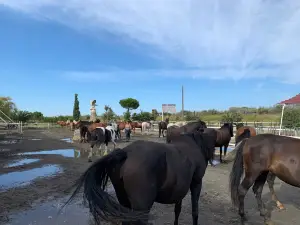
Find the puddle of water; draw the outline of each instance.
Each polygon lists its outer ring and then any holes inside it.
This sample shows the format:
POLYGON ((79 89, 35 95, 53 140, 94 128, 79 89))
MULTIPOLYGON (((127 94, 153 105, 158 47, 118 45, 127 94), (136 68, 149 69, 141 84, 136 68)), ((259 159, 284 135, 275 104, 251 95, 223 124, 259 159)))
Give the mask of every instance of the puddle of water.
MULTIPOLYGON (((62 199, 57 199, 54 201, 48 201, 45 203, 40 205, 36 205, 33 209, 24 211, 20 213, 10 216, 10 222, 4 225, 22 225, 26 224, 33 225, 54 225, 52 224, 61 225, 93 225, 95 224, 89 212, 89 209, 82 205, 81 197, 79 200, 75 200, 62 210, 62 213, 59 215, 57 214, 61 206, 69 199, 65 198, 62 199)), ((111 184, 110 186, 109 184, 107 192, 115 196, 114 190, 111 184)))
POLYGON ((32 139, 28 139, 34 141, 43 140, 39 138, 34 138, 32 139))
POLYGON ((80 157, 80 151, 73 149, 59 149, 55 150, 48 150, 32 152, 20 153, 17 155, 54 155, 60 155, 66 157, 76 158, 80 157))
POLYGON ((27 185, 35 179, 39 177, 44 177, 53 175, 62 171, 63 170, 59 167, 55 165, 49 165, 42 167, 24 171, 7 173, 7 174, 0 175, 0 192, 7 189, 11 188, 16 187, 27 185))
MULTIPOLYGON (((216 160, 212 160, 214 161, 212 162, 215 166, 216 165, 220 164, 220 161, 216 160)), ((211 166, 210 163, 209 165, 211 166)))
POLYGON ((19 166, 28 164, 39 161, 39 159, 23 159, 21 160, 16 161, 13 163, 11 163, 5 166, 4 168, 7 168, 19 166))
POLYGON ((73 143, 73 140, 70 138, 62 138, 64 139, 59 139, 63 141, 64 141, 68 143, 73 143))
POLYGON ((0 149, 0 152, 7 152, 11 150, 9 149, 5 149, 7 148, 3 149, 0 149))

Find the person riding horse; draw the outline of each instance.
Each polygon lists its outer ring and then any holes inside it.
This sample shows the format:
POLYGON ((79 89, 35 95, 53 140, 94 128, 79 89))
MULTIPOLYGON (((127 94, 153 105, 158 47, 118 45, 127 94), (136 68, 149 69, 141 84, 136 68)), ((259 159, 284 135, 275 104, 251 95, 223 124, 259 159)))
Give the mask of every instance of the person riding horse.
POLYGON ((125 129, 126 141, 128 142, 130 140, 130 136, 132 127, 130 121, 126 121, 125 125, 125 129))

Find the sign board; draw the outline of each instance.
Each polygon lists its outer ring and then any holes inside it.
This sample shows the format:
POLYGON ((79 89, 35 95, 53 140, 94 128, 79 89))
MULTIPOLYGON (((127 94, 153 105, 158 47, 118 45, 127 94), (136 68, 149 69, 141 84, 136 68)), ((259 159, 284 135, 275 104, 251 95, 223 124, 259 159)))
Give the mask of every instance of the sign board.
POLYGON ((176 113, 176 104, 162 104, 162 111, 165 113, 176 113))

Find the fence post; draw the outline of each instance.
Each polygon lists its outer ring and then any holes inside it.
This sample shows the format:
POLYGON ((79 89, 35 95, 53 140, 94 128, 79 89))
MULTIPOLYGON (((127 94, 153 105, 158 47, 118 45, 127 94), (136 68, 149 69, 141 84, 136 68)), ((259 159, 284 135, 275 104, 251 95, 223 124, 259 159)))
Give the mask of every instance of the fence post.
POLYGON ((50 129, 50 123, 48 123, 48 129, 50 129))
POLYGON ((23 124, 21 120, 20 124, 21 134, 23 133, 23 126, 22 128, 23 124))

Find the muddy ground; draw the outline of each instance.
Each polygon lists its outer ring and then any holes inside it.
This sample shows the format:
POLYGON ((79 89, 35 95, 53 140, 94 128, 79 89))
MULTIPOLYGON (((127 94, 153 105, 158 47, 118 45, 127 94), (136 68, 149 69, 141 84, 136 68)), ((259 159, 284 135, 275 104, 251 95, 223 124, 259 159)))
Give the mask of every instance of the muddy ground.
MULTIPOLYGON (((31 224, 40 225, 66 224, 75 225, 89 225, 93 224, 87 209, 81 203, 81 199, 77 200, 63 211, 62 215, 57 215, 58 209, 68 196, 70 184, 90 165, 87 160, 88 144, 70 143, 72 132, 62 128, 44 131, 26 131, 22 136, 18 135, 7 137, 4 141, 0 139, 0 224, 13 225, 27 225, 31 224), (45 150, 60 150, 55 152, 40 152, 45 150), (31 153, 27 156, 28 152, 34 152, 39 154, 31 153)), ((228 192, 228 178, 232 163, 208 167, 205 177, 199 205, 199 224, 208 225, 239 224, 239 218, 236 212, 232 210, 228 192)), ((267 184, 264 189, 263 199, 272 211, 273 220, 279 225, 288 225, 299 224, 300 218, 300 189, 295 188, 276 180, 275 188, 279 198, 286 205, 286 210, 282 211, 277 210, 271 200, 267 184)), ((155 217, 152 224, 173 224, 173 205, 167 205, 155 204, 152 211, 155 217)), ((259 216, 255 199, 251 189, 247 196, 246 209, 250 224, 256 225, 263 224, 263 219, 259 216)), ((189 194, 184 200, 179 224, 192 224, 190 198, 189 194)), ((157 135, 140 135, 138 130, 132 141, 142 139, 163 142, 162 138, 158 140, 157 135)), ((118 147, 123 147, 128 143, 120 142, 118 147)), ((102 157, 100 153, 96 152, 95 158, 102 157)))

